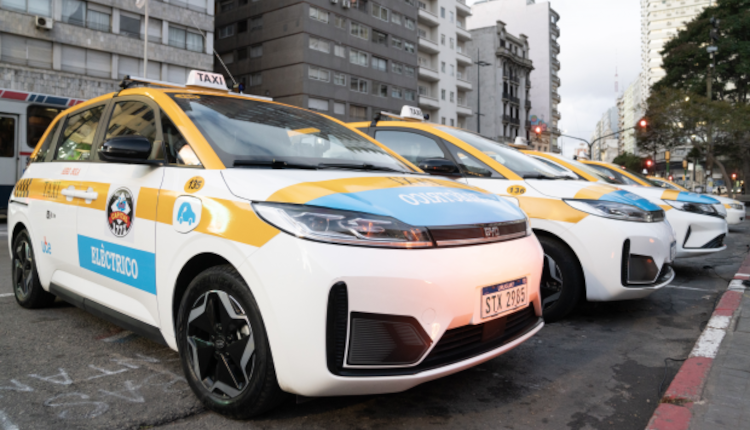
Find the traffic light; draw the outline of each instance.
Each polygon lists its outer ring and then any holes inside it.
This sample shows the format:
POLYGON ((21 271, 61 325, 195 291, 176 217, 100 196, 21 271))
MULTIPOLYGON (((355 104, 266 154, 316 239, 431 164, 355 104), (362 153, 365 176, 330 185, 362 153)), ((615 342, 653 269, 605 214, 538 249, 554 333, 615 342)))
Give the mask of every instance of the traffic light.
POLYGON ((709 32, 710 39, 710 43, 713 44, 718 41, 720 36, 719 31, 720 20, 715 18, 716 17, 712 17, 710 20, 712 27, 709 32))
POLYGON ((534 126, 534 132, 536 136, 537 139, 540 139, 542 131, 542 129, 540 126, 536 126, 535 128, 534 126))
POLYGON ((646 159, 646 164, 647 168, 651 168, 653 164, 652 160, 648 159, 647 161, 646 159))
POLYGON ((648 124, 647 120, 645 119, 641 119, 638 124, 640 128, 644 130, 647 128, 648 124))
POLYGON ((668 181, 673 181, 674 179, 672 175, 670 175, 668 179, 670 180, 668 181))
POLYGON ((737 176, 736 172, 731 174, 732 180, 736 180, 737 176))

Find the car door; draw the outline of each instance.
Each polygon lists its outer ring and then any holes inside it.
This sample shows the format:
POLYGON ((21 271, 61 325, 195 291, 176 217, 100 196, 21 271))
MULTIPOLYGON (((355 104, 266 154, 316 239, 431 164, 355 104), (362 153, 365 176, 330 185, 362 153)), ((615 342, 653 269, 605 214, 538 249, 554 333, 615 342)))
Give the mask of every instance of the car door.
POLYGON ((79 205, 77 220, 78 261, 86 273, 87 282, 77 286, 79 293, 106 308, 112 317, 127 321, 134 320, 157 328, 159 324, 156 295, 155 234, 156 204, 164 173, 164 167, 159 165, 101 162, 96 151, 101 143, 115 137, 128 136, 143 136, 153 144, 152 158, 162 157, 158 107, 150 98, 130 96, 113 98, 104 117, 106 126, 98 137, 92 156, 93 161, 80 177, 86 194, 82 196, 96 201, 96 205, 79 205))
POLYGON ((18 116, 5 114, 0 113, 0 209, 5 209, 14 185, 16 181, 16 160, 15 156, 18 143, 18 116))

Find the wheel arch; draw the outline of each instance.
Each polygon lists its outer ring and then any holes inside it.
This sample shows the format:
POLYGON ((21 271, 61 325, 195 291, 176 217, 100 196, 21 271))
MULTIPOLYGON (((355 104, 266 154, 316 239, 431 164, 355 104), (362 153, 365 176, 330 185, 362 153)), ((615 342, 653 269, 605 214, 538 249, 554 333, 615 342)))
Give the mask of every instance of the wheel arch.
POLYGON ((182 267, 175 281, 172 300, 172 309, 171 322, 176 333, 176 326, 180 303, 191 281, 200 273, 212 267, 223 265, 234 265, 222 256, 214 253, 201 253, 190 258, 182 267))
POLYGON ((534 234, 539 237, 541 236, 553 239, 557 241, 569 250, 577 262, 580 269, 583 274, 583 282, 584 294, 588 293, 587 292, 587 284, 586 279, 585 272, 582 265, 581 260, 575 250, 563 239, 559 236, 549 231, 541 229, 533 229, 534 234))

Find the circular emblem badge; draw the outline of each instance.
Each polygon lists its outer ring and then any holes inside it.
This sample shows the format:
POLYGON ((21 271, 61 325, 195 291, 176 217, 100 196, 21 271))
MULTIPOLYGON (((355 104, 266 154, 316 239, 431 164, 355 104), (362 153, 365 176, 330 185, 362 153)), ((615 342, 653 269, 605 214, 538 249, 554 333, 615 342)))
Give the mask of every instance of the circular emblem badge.
POLYGON ((109 197, 107 208, 107 221, 111 232, 117 237, 125 237, 132 229, 134 217, 134 201, 133 196, 130 190, 126 188, 119 188, 109 197))
POLYGON ((190 193, 194 193, 198 191, 204 187, 205 181, 201 176, 197 176, 188 180, 184 188, 185 192, 190 193))
POLYGON ((510 186, 507 190, 508 194, 513 195, 522 195, 526 193, 526 189, 524 186, 516 185, 512 185, 514 186, 510 186))

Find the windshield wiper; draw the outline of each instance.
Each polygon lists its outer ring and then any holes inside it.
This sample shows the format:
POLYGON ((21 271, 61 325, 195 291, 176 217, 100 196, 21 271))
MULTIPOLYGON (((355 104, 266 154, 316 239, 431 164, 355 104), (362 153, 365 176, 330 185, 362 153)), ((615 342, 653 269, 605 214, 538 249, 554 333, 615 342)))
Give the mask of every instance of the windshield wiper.
POLYGON ((549 176, 541 174, 535 173, 531 173, 533 174, 528 174, 522 175, 523 180, 524 179, 529 179, 550 180, 554 180, 559 179, 562 177, 553 176, 549 176))
POLYGON ((293 163, 281 160, 235 160, 233 166, 236 167, 252 167, 276 169, 284 169, 288 168, 295 169, 310 169, 315 170, 319 167, 311 164, 293 163))
POLYGON ((316 166, 320 169, 325 169, 332 168, 366 170, 389 171, 403 173, 414 173, 406 171, 388 167, 364 163, 359 164, 355 163, 323 163, 316 166))

